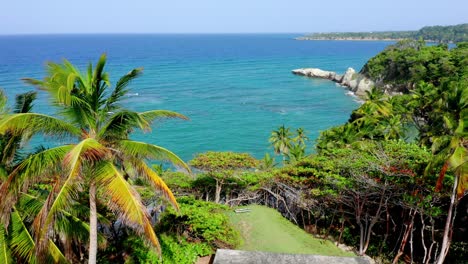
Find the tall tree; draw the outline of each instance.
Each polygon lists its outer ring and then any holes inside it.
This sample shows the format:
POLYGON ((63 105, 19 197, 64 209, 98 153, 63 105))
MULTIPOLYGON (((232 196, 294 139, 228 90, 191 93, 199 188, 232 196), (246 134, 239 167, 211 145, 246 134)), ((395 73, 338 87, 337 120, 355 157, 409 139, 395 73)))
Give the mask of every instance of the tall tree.
POLYGON ((248 153, 222 152, 207 152, 199 154, 193 159, 190 161, 190 165, 200 170, 206 172, 207 176, 215 180, 216 184, 215 195, 215 203, 220 203, 221 199, 221 194, 223 186, 225 185, 227 181, 238 175, 239 171, 247 169, 252 169, 258 166, 259 162, 248 153))
MULTIPOLYGON (((114 212, 129 226, 139 233, 145 236, 155 249, 160 250, 158 240, 151 225, 147 212, 137 192, 126 179, 133 177, 143 177, 157 189, 178 209, 177 203, 172 193, 163 181, 146 163, 146 159, 163 159, 189 170, 186 164, 178 157, 167 149, 151 144, 129 140, 129 134, 135 129, 150 130, 151 123, 158 118, 187 118, 181 114, 164 110, 155 110, 139 113, 123 108, 120 104, 127 94, 129 83, 142 73, 142 69, 134 69, 119 79, 112 90, 108 74, 104 70, 106 56, 102 55, 94 68, 90 63, 84 75, 66 60, 61 64, 48 63, 48 75, 42 80, 27 79, 26 81, 47 92, 52 99, 52 104, 60 109, 56 117, 36 113, 14 114, 8 116, 0 122, 0 133, 15 132, 27 129, 33 133, 43 133, 74 138, 73 143, 44 150, 29 156, 12 172, 0 188, 0 195, 5 198, 0 207, 1 217, 6 215, 17 200, 19 191, 28 188, 33 182, 48 179, 53 185, 44 204, 34 221, 36 253, 40 257, 47 252, 47 242, 54 233, 54 222, 67 216, 63 215, 76 204, 79 197, 85 195, 89 197, 89 220, 90 224, 89 263, 96 263, 97 249, 97 203, 105 205, 114 212)), ((2 217, 4 224, 9 221, 2 217)))
MULTIPOLYGON (((452 127, 454 124, 447 124, 452 130, 454 134, 441 136, 434 139, 433 150, 435 157, 433 163, 437 162, 439 160, 444 161, 435 190, 438 191, 442 188, 442 182, 448 169, 454 171, 454 177, 452 190, 449 207, 447 212, 447 216, 440 253, 436 263, 441 264, 443 263, 450 247, 454 221, 455 221, 455 212, 458 204, 458 200, 463 197, 468 186, 468 131, 465 124, 468 120, 468 111, 464 111, 463 114, 456 127, 452 127)), ((447 118, 446 122, 450 122, 447 118)))
POLYGON ((269 141, 273 147, 275 153, 278 154, 283 155, 283 161, 285 161, 286 157, 288 154, 292 144, 292 139, 293 133, 290 131, 291 130, 283 125, 277 130, 272 131, 269 141))

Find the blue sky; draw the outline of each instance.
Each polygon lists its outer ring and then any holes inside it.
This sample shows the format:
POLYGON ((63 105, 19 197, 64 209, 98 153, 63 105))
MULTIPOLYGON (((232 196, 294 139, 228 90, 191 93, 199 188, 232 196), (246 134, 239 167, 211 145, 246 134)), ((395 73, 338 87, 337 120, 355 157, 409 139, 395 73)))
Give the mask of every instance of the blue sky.
POLYGON ((468 22, 468 0, 462 0, 335 0, 287 0, 168 0, 164 1, 158 0, 44 0, 35 1, 17 0, 2 0, 0 14, 0 34, 82 33, 253 33, 294 32, 371 31, 417 29, 426 25, 448 25, 468 22))

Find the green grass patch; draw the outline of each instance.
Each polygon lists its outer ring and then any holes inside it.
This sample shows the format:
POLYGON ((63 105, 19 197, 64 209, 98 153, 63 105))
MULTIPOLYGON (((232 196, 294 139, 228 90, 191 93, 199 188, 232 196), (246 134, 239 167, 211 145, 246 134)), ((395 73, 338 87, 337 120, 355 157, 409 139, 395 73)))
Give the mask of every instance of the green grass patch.
POLYGON ((279 213, 275 210, 264 206, 256 205, 251 205, 241 208, 250 208, 252 212, 244 213, 236 213, 232 211, 228 213, 229 218, 234 227, 239 230, 243 239, 243 244, 237 248, 241 250, 274 252, 281 253, 304 254, 312 254, 334 256, 356 256, 352 253, 343 251, 333 244, 331 241, 319 239, 306 232, 286 219, 279 213))

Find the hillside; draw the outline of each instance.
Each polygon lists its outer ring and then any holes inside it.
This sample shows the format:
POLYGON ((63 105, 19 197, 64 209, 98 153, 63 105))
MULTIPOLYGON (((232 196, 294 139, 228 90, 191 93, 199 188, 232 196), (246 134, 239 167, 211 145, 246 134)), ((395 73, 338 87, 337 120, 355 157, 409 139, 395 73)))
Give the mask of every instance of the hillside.
POLYGON ((413 39, 417 40, 421 38, 429 42, 452 43, 468 41, 468 24, 463 24, 448 26, 430 26, 424 27, 416 31, 392 31, 370 32, 342 32, 320 33, 315 33, 296 38, 299 40, 392 40, 413 39))

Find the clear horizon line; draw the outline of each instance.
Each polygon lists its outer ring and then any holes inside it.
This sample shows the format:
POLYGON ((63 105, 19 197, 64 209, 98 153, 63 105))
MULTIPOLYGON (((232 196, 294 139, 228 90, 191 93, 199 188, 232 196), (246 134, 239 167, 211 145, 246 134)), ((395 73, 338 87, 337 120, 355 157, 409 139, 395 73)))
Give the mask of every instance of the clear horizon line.
POLYGON ((296 32, 84 32, 68 33, 61 32, 57 33, 0 33, 0 36, 45 36, 50 35, 48 36, 57 35, 229 35, 250 34, 297 34, 301 35, 310 34, 312 33, 296 32))

